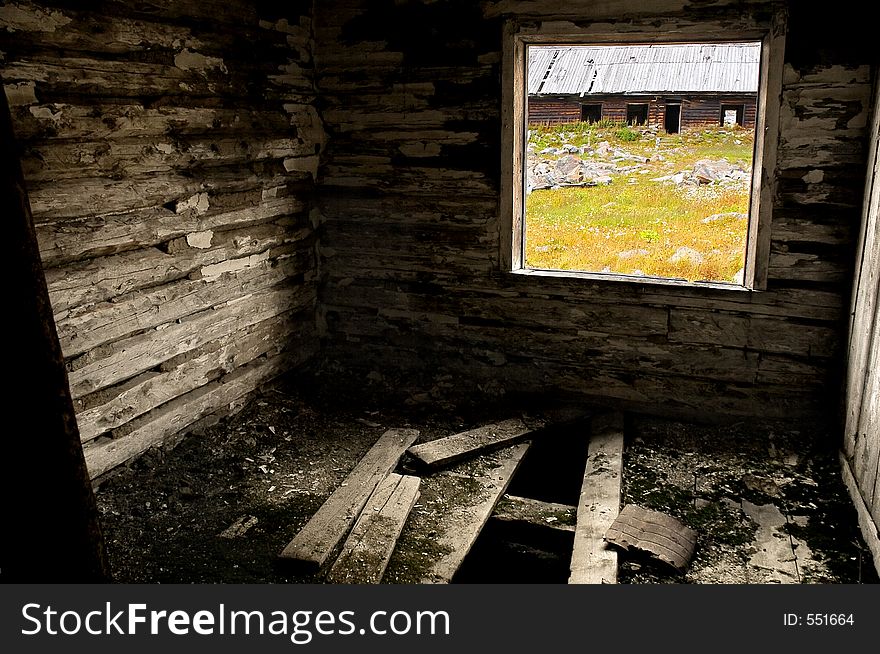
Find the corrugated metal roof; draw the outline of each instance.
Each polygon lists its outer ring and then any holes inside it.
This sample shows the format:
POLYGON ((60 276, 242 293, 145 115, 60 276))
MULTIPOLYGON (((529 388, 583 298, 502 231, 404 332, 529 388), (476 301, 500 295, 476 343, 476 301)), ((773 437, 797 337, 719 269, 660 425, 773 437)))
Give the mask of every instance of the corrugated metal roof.
POLYGON ((529 46, 528 91, 530 95, 676 93, 710 92, 741 93, 758 92, 761 43, 734 43, 712 44, 613 45, 581 46, 529 46))

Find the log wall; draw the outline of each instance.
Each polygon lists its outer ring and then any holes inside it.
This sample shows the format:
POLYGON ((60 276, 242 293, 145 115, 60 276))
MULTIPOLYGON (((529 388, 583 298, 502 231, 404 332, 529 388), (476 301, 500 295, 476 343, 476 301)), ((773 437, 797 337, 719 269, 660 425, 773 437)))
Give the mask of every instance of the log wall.
MULTIPOLYGON (((756 97, 701 98, 684 96, 682 103, 681 129, 694 129, 719 126, 721 121, 721 104, 744 104, 743 127, 754 128, 756 121, 756 97)), ((541 125, 550 126, 580 121, 582 101, 559 97, 551 99, 547 98, 531 98, 528 102, 528 121, 530 125, 541 125)), ((666 100, 657 101, 651 98, 640 98, 636 96, 592 96, 583 99, 583 104, 602 104, 602 119, 625 123, 627 119, 627 104, 632 103, 649 103, 648 123, 663 128, 666 112, 666 100)))
POLYGON ((316 168, 326 138, 315 105, 311 2, 276 3, 275 10, 245 0, 38 2, 21 0, 0 7, 0 73, 10 103, 44 267, 90 474, 96 477, 207 416, 239 406, 256 387, 313 356, 319 345, 313 321, 316 298, 316 235, 311 216, 316 168))
POLYGON ((748 20, 769 22, 770 2, 673 0, 643 4, 634 0, 521 2, 512 0, 478 3, 455 0, 396 2, 344 1, 316 9, 317 72, 330 144, 321 170, 322 281, 319 317, 331 357, 355 379, 389 379, 388 387, 428 397, 461 393, 480 398, 520 392, 594 400, 652 411, 713 417, 748 416, 801 418, 832 415, 839 407, 841 355, 852 272, 852 240, 859 218, 866 155, 865 138, 871 86, 869 53, 854 39, 792 2, 785 59, 778 155, 767 290, 750 292, 558 276, 511 274, 501 270, 499 221, 502 30, 508 16, 533 21, 574 21, 586 29, 594 20, 604 30, 619 22, 621 31, 650 28, 699 34, 702 19, 736 27, 748 20))
POLYGON ((872 124, 870 154, 862 226, 859 232, 849 338, 845 436, 842 455, 843 475, 859 514, 859 521, 865 540, 872 552, 875 567, 880 571, 880 460, 880 155, 880 84, 875 94, 874 115, 872 124))

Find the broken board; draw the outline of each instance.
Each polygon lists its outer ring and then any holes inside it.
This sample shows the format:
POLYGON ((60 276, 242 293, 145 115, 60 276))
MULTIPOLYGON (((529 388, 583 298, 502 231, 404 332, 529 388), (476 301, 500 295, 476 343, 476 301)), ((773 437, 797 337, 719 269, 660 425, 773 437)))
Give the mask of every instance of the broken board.
POLYGON ((390 473, 377 487, 369 499, 327 577, 328 583, 345 584, 375 584, 380 583, 398 538, 408 516, 419 495, 420 478, 390 473))
POLYGON ((591 435, 586 466, 577 512, 577 517, 569 580, 569 584, 586 584, 617 583, 617 553, 605 543, 604 538, 607 531, 619 513, 624 433, 624 416, 617 412, 597 416, 592 419, 591 435))
POLYGON ((411 447, 406 451, 427 467, 438 467, 450 464, 476 453, 510 444, 528 435, 533 430, 529 428, 519 419, 511 419, 488 425, 411 447))
POLYGON ((354 468, 340 487, 335 490, 317 512, 280 553, 280 559, 298 562, 307 568, 320 569, 344 538, 361 512, 368 499, 381 481, 394 469, 403 453, 418 437, 418 429, 390 429, 384 433, 354 468))
POLYGON ((491 518, 501 522, 521 524, 544 527, 562 531, 574 532, 577 508, 570 505, 547 502, 529 498, 505 494, 497 504, 491 518))
POLYGON ((528 441, 483 454, 462 462, 448 469, 430 474, 422 478, 420 499, 404 528, 385 574, 385 583, 450 583, 483 528, 530 446, 528 441))

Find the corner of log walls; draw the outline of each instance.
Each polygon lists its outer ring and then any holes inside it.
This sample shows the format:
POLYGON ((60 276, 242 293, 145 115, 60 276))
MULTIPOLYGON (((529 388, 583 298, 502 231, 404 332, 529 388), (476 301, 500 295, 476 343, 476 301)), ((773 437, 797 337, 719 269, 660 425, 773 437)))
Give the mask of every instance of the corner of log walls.
POLYGON ((94 478, 187 429, 206 416, 234 408, 263 383, 310 360, 319 350, 315 327, 317 239, 311 218, 318 161, 327 140, 316 107, 311 2, 287 2, 278 14, 258 13, 254 3, 232 0, 86 3, 83 10, 64 2, 20 0, 0 6, 0 70, 10 104, 46 276, 90 475, 94 478))

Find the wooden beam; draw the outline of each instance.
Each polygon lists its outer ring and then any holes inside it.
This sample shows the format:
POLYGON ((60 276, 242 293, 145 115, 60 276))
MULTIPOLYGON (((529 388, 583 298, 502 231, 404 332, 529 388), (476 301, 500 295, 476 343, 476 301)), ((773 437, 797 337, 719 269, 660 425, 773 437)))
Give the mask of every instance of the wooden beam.
POLYGON ((375 584, 380 583, 404 524, 419 495, 420 478, 390 473, 378 486, 367 502, 351 533, 347 539, 340 554, 327 576, 327 582, 339 584, 375 584))
POLYGON ((393 470, 402 454, 418 437, 418 430, 408 429, 391 429, 385 432, 354 468, 340 487, 334 491, 318 511, 280 553, 280 559, 301 563, 307 568, 320 569, 343 540, 379 483, 393 470))
POLYGON ((569 505, 540 501, 530 498, 505 494, 497 504, 491 518, 500 522, 524 524, 564 531, 575 532, 577 507, 569 505))
POLYGON ((443 509, 437 512, 429 531, 436 534, 432 539, 439 553, 427 564, 420 583, 450 583, 475 542, 530 446, 527 441, 504 449, 482 455, 476 459, 463 463, 454 470, 444 471, 423 480, 424 484, 432 484, 437 497, 444 499, 443 509))
POLYGON ((586 584, 617 583, 617 553, 605 544, 604 535, 619 513, 624 433, 623 414, 616 412, 593 418, 592 431, 584 477, 577 513, 577 520, 569 580, 569 584, 586 584))
POLYGON ((841 451, 840 458, 843 479, 855 506, 861 531, 867 545, 872 554, 875 569, 880 573, 880 530, 862 496, 845 452, 841 451))
POLYGON ((427 467, 438 467, 452 463, 479 452, 508 445, 528 435, 533 431, 520 420, 515 418, 481 427, 411 447, 406 451, 427 467))

